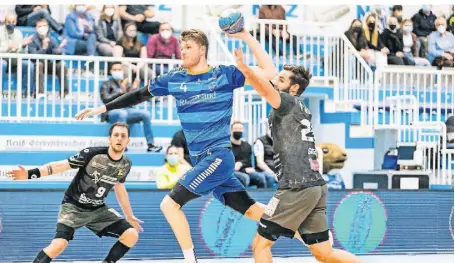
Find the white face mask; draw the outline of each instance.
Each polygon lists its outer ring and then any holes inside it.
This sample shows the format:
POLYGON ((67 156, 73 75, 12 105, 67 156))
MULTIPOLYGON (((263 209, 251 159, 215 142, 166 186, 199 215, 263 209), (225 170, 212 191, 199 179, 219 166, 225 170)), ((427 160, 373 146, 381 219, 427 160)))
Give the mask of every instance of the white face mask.
POLYGON ((46 36, 48 32, 48 26, 42 26, 37 28, 37 33, 41 36, 46 36))
POLYGON ((115 11, 113 8, 109 8, 105 9, 104 13, 108 16, 110 17, 114 15, 115 11))
POLYGON ((439 33, 444 34, 442 33, 446 32, 446 27, 443 25, 439 25, 437 29, 439 33))
POLYGON ((126 35, 132 38, 136 37, 137 35, 137 31, 128 31, 127 30, 126 35))
POLYGON ((172 33, 172 32, 168 30, 163 30, 165 31, 160 32, 160 35, 165 39, 169 39, 171 37, 172 33))
POLYGON ((113 79, 117 80, 121 80, 123 79, 123 75, 124 75, 123 71, 114 71, 112 72, 111 73, 111 74, 113 78, 113 79))
POLYGON ((87 8, 86 6, 77 6, 76 9, 77 12, 82 13, 86 12, 87 8))

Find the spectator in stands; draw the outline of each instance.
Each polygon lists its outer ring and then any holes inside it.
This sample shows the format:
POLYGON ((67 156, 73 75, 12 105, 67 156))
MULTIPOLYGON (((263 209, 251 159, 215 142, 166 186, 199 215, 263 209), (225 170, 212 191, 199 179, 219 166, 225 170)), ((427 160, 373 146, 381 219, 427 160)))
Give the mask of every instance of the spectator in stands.
MULTIPOLYGON (((154 139, 151 124, 151 115, 147 110, 143 110, 131 108, 120 109, 112 110, 107 112, 107 121, 111 123, 120 122, 124 122, 129 124, 133 123, 142 122, 143 124, 144 133, 148 146, 147 151, 157 152, 161 151, 162 147, 154 145, 154 139)), ((124 77, 122 66, 122 64, 118 62, 114 62, 111 66, 110 73, 113 78, 103 82, 100 90, 102 103, 107 103, 122 95, 138 88, 139 84, 137 79, 132 85, 124 77)))
POLYGON ((454 5, 452 5, 452 12, 451 16, 447 19, 447 23, 448 27, 447 26, 447 31, 452 32, 450 33, 454 34, 454 5))
POLYGON ((397 18, 393 17, 388 17, 388 28, 385 29, 381 35, 382 41, 384 45, 389 51, 387 56, 388 64, 395 65, 415 65, 414 61, 405 56, 403 52, 403 44, 401 40, 401 37, 398 30, 399 26, 397 20, 397 18))
POLYGON ((75 5, 74 10, 68 14, 65 20, 64 34, 67 39, 68 43, 65 50, 65 53, 71 55, 86 55, 91 56, 95 55, 96 51, 96 44, 95 23, 94 19, 87 11, 87 5, 75 5))
POLYGON ((17 26, 35 26, 37 20, 46 19, 50 27, 59 34, 63 34, 63 28, 51 15, 51 11, 48 5, 15 5, 15 11, 18 17, 18 21, 17 26))
MULTIPOLYGON (((127 23, 124 28, 124 33, 114 48, 114 57, 119 57, 147 58, 147 52, 146 47, 142 45, 137 36, 137 28, 135 23, 127 23)), ((146 67, 145 63, 132 63, 125 61, 123 64, 123 70, 126 78, 140 78, 144 80, 150 80, 153 76, 153 70, 148 67, 146 67)))
POLYGON ((376 15, 377 21, 377 28, 380 35, 383 31, 383 30, 387 28, 387 18, 389 13, 387 9, 387 7, 380 5, 376 5, 374 9, 374 14, 376 15))
POLYGON ((411 20, 412 19, 404 19, 401 28, 401 41, 403 44, 403 50, 404 56, 414 61, 417 66, 431 66, 431 64, 426 58, 422 58, 418 57, 417 48, 417 36, 412 32, 413 30, 413 24, 411 20))
POLYGON ((454 132, 454 117, 453 115, 449 117, 448 118, 445 123, 447 130, 446 131, 447 135, 446 139, 448 144, 452 144, 451 148, 453 148, 454 140, 455 139, 454 132))
POLYGON ((380 51, 383 55, 387 55, 389 51, 387 48, 383 47, 378 29, 376 17, 376 13, 371 13, 366 16, 365 22, 366 22, 363 26, 365 37, 367 39, 367 43, 368 47, 367 52, 369 54, 363 54, 363 56, 368 58, 367 62, 372 66, 376 65, 376 53, 380 51))
POLYGON ((136 24, 138 31, 148 34, 158 34, 159 30, 160 23, 158 21, 154 21, 155 13, 153 6, 149 5, 120 5, 119 8, 119 15, 121 19, 123 28, 128 23, 133 22, 136 24))
POLYGON ((185 161, 191 166, 191 162, 190 157, 189 150, 186 139, 182 128, 181 130, 177 131, 174 135, 171 142, 171 145, 173 145, 178 148, 179 154, 183 156, 185 161))
MULTIPOLYGON (((297 56, 298 49, 299 49, 298 45, 297 36, 289 34, 287 26, 272 24, 265 24, 265 39, 271 42, 272 47, 275 52, 277 52, 279 56, 283 56, 286 45, 290 43, 292 37, 292 47, 294 56, 297 56), (284 42, 283 48, 277 47, 277 37, 280 42, 284 42), (269 35, 270 30, 269 29, 270 26, 272 26, 272 36, 269 35)), ((286 12, 282 5, 262 5, 259 9, 259 19, 282 20, 286 20, 286 12)), ((299 57, 303 56, 300 51, 299 57)), ((258 35, 259 40, 261 35, 258 35)))
MULTIPOLYGON (((35 25, 36 32, 33 36, 32 42, 29 45, 28 53, 32 54, 61 55, 65 46, 67 42, 65 38, 59 45, 55 39, 49 36, 49 27, 47 19, 36 20, 36 27, 35 25)), ((67 69, 63 61, 59 61, 57 60, 55 64, 55 74, 60 77, 60 82, 61 92, 63 92, 61 97, 64 97, 64 95, 68 94, 68 87, 66 77, 67 69)), ((47 67, 47 74, 52 76, 54 64, 52 60, 47 61, 45 64, 43 60, 40 60, 38 66, 39 75, 39 79, 38 83, 39 87, 38 92, 40 93, 44 93, 44 77, 45 67, 47 67)))
POLYGON ((417 44, 417 48, 419 57, 427 57, 427 53, 428 47, 427 42, 427 38, 432 32, 436 30, 434 24, 437 17, 432 13, 431 9, 432 5, 423 5, 419 12, 414 15, 411 19, 413 23, 413 31, 416 35, 418 39, 417 44))
MULTIPOLYGON (((146 46, 147 50, 147 55, 149 58, 168 59, 181 59, 181 55, 179 43, 178 39, 172 35, 173 31, 171 25, 167 22, 160 23, 159 34, 151 35, 149 38, 146 46)), ((169 64, 164 64, 161 71, 161 65, 156 65, 155 73, 158 75, 163 74, 168 72, 169 68, 169 64)))
POLYGON ((246 142, 241 140, 243 133, 243 123, 236 121, 231 124, 231 137, 232 149, 235 159, 235 169, 234 173, 235 175, 245 187, 250 185, 255 185, 259 188, 264 188, 268 187, 266 177, 264 173, 260 173, 255 170, 252 166, 252 152, 251 145, 246 142))
POLYGON ((268 187, 272 187, 276 180, 276 172, 274 160, 274 156, 273 143, 272 138, 270 133, 270 129, 268 129, 267 134, 257 139, 254 145, 255 165, 255 170, 264 173, 266 177, 268 187))
POLYGON ((357 19, 354 19, 350 27, 345 33, 346 36, 362 57, 367 63, 371 65, 374 64, 374 51, 369 52, 368 49, 368 42, 366 38, 363 30, 361 21, 357 19))
POLYGON ((398 22, 398 24, 401 24, 403 20, 402 14, 403 8, 403 6, 401 5, 394 5, 392 8, 392 16, 396 18, 398 22))
MULTIPOLYGON (((15 14, 10 13, 5 16, 4 24, 0 28, 0 53, 22 53, 24 47, 31 43, 33 36, 28 36, 23 39, 22 33, 16 28, 17 18, 15 14)), ((20 62, 22 62, 22 94, 27 94, 28 87, 30 87, 30 94, 33 94, 35 91, 34 81, 35 71, 34 64, 29 61, 24 59, 20 62), (30 79, 27 79, 29 75, 30 79), (31 80, 30 82, 27 80, 31 80)), ((18 59, 8 59, 6 58, 1 60, 1 72, 3 77, 7 77, 7 71, 9 68, 9 63, 11 63, 11 70, 17 70, 18 64, 18 59)))
POLYGON ((115 5, 104 5, 101 11, 101 15, 96 28, 96 32, 98 43, 98 53, 103 56, 113 56, 113 50, 117 42, 120 38, 122 29, 115 14, 115 5))
POLYGON ((431 62, 433 66, 442 67, 454 67, 454 35, 450 32, 446 31, 447 26, 446 21, 443 17, 436 18, 435 25, 437 31, 432 32, 428 37, 428 57, 431 62))
POLYGON ((186 172, 192 168, 183 160, 179 154, 177 147, 172 145, 167 148, 166 153, 165 161, 164 165, 157 170, 156 175, 156 183, 158 189, 172 189, 178 181, 180 177, 186 173, 186 172))

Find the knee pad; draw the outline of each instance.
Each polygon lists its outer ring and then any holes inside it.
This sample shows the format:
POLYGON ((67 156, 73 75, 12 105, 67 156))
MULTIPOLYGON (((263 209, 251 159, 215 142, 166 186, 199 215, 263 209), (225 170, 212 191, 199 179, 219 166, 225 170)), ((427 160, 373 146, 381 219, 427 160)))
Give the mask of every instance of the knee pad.
POLYGON ((328 230, 318 233, 304 234, 299 231, 300 236, 301 234, 302 239, 306 245, 310 246, 311 245, 324 242, 330 240, 329 234, 329 230, 328 230))
POLYGON ((187 203, 192 200, 197 198, 201 196, 190 191, 180 183, 178 182, 169 193, 168 195, 171 199, 182 207, 187 203))
POLYGON ((56 234, 54 238, 59 238, 67 240, 68 242, 74 238, 74 235, 75 229, 73 228, 58 222, 56 230, 56 234))
POLYGON ((122 219, 108 226, 101 231, 96 234, 96 235, 100 237, 104 236, 109 237, 113 237, 117 238, 121 236, 124 232, 130 228, 133 228, 129 222, 124 219, 122 219))
POLYGON ((224 201, 225 205, 230 207, 236 211, 244 215, 249 208, 256 203, 256 201, 250 197, 246 191, 242 190, 243 191, 228 192, 224 193, 223 196, 224 201))

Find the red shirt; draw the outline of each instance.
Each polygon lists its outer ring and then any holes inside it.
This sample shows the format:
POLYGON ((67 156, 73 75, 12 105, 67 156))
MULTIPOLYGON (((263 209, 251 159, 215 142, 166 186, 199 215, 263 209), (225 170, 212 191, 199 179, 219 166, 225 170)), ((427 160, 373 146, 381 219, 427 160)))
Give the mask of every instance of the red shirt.
POLYGON ((175 59, 181 59, 181 54, 178 40, 175 36, 171 36, 167 41, 162 38, 160 34, 155 34, 150 36, 147 42, 146 49, 147 47, 147 54, 148 58, 175 59))

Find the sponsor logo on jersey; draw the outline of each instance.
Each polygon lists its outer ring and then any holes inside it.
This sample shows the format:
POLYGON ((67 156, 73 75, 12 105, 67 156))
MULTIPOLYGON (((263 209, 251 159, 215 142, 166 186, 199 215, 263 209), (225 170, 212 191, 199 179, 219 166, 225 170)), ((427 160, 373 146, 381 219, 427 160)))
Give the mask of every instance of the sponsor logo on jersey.
POLYGON ((92 164, 93 167, 99 169, 104 170, 108 169, 106 168, 108 167, 95 161, 93 161, 92 164))
POLYGON ((108 163, 108 166, 115 168, 117 168, 117 166, 111 163, 108 163))
POLYGON ((308 155, 317 155, 317 150, 314 148, 309 148, 308 151, 308 155))
POLYGON ((115 185, 118 180, 118 178, 113 177, 105 175, 103 175, 100 180, 102 182, 110 184, 114 184, 115 185))
POLYGON ((95 200, 87 197, 85 194, 86 193, 82 193, 79 198, 78 202, 82 204, 91 204, 95 206, 103 205, 104 201, 103 199, 99 200, 95 200))
POLYGON ((99 182, 101 178, 100 177, 101 174, 97 171, 95 171, 91 174, 89 174, 92 178, 93 176, 92 180, 93 180, 95 184, 99 182))
POLYGON ((204 94, 200 94, 189 97, 191 98, 186 99, 182 99, 178 101, 178 105, 180 106, 198 104, 196 103, 201 103, 212 102, 216 100, 216 92, 211 92, 213 93, 204 94))

